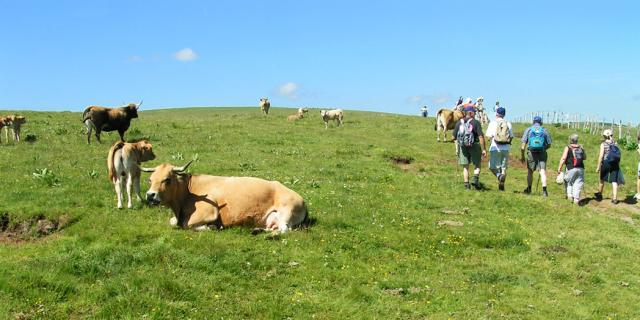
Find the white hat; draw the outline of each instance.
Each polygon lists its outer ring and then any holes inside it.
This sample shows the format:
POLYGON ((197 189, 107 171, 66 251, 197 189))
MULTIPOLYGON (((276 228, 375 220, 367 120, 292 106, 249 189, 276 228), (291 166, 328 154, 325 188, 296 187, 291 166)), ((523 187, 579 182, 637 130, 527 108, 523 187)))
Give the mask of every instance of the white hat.
POLYGON ((611 129, 605 129, 602 134, 605 137, 612 137, 613 135, 613 133, 611 129))
POLYGON ((472 102, 472 99, 469 97, 468 97, 464 100, 464 104, 467 104, 472 102))

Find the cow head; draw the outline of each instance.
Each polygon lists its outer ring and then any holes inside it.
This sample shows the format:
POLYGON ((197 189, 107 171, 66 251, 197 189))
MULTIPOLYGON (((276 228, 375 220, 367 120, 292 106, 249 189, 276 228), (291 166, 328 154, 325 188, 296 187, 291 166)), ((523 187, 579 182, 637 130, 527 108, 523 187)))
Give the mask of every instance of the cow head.
POLYGON ((152 144, 150 143, 146 140, 142 140, 142 141, 137 142, 137 148, 140 152, 140 160, 141 162, 150 161, 155 159, 155 154, 153 153, 152 144))
POLYGON ((320 114, 322 118, 323 117, 326 115, 327 111, 325 110, 320 110, 320 114))
POLYGON ((138 109, 142 102, 138 103, 139 104, 131 103, 124 107, 126 113, 128 118, 138 118, 138 112, 137 114, 138 109))
POLYGON ((162 164, 154 168, 140 168, 144 172, 152 172, 149 181, 150 187, 146 194, 148 203, 156 205, 164 202, 165 204, 177 199, 180 195, 180 183, 185 170, 186 170, 192 162, 192 160, 182 167, 175 167, 169 164, 162 164))

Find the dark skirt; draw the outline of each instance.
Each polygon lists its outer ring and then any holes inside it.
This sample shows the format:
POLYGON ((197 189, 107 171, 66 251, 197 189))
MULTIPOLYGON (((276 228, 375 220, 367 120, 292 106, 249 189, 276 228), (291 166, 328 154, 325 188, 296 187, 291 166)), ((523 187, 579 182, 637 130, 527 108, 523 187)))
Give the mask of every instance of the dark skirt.
POLYGON ((610 183, 616 182, 617 183, 624 183, 621 174, 620 170, 619 163, 611 163, 603 161, 601 165, 600 172, 600 180, 610 183))

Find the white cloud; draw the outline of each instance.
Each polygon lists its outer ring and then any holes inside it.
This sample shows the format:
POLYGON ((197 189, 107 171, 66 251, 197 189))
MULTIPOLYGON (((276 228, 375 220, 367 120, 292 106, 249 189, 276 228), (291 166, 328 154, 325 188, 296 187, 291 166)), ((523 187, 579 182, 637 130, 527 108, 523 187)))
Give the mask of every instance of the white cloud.
POLYGON ((424 99, 425 98, 421 95, 415 95, 417 96, 412 96, 408 98, 407 97, 407 102, 411 104, 421 104, 424 99))
POLYGON ((292 82, 288 82, 278 87, 277 92, 279 95, 284 96, 290 99, 294 100, 298 98, 298 91, 299 87, 297 83, 292 82))
POLYGON ((192 61, 197 59, 198 55, 190 48, 185 48, 181 50, 180 50, 174 54, 174 58, 177 60, 184 62, 192 61))
POLYGON ((450 101, 452 101, 451 98, 450 94, 434 94, 428 96, 428 100, 429 100, 431 104, 437 105, 441 105, 446 103, 450 101))
POLYGON ((128 58, 128 62, 130 62, 134 63, 143 61, 143 58, 141 56, 135 55, 133 56, 132 56, 128 58))

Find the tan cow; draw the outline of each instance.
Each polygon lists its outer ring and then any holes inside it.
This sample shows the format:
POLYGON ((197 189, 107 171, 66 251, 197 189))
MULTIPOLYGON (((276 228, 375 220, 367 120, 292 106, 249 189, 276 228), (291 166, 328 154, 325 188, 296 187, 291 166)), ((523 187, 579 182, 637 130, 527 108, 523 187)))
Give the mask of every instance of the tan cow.
POLYGON ((323 120, 325 124, 325 129, 329 128, 328 127, 328 124, 330 120, 334 120, 338 123, 338 127, 343 125, 343 119, 344 113, 342 109, 335 109, 333 110, 321 110, 320 113, 323 120))
POLYGON ((144 172, 153 172, 150 178, 150 187, 147 193, 147 199, 150 204, 162 204, 172 209, 174 216, 169 223, 183 228, 208 229, 211 225, 219 228, 240 225, 253 226, 281 233, 298 226, 307 218, 307 210, 304 200, 300 195, 276 181, 269 181, 252 177, 232 177, 201 175, 192 175, 185 172, 191 162, 182 167, 176 167, 166 163, 150 169, 142 168, 144 172))
POLYGON ((107 159, 107 163, 109 178, 114 184, 118 200, 117 207, 122 209, 122 201, 123 195, 122 188, 126 180, 126 188, 128 199, 127 207, 132 208, 131 186, 134 190, 139 201, 142 201, 140 189, 140 163, 156 159, 152 149, 152 144, 145 140, 134 143, 127 143, 120 141, 117 142, 110 148, 107 159))
POLYGON ((304 116, 303 114, 295 113, 297 114, 289 115, 287 118, 288 121, 294 121, 299 120, 304 118, 304 116))
POLYGON ((26 118, 23 116, 10 115, 3 118, 2 122, 6 128, 5 135, 8 144, 8 134, 10 128, 13 132, 13 137, 14 141, 20 141, 20 132, 22 124, 26 123, 26 118))
POLYGON ((259 106, 262 112, 267 116, 270 108, 270 103, 268 100, 268 98, 261 98, 259 104, 259 106))
POLYGON ((434 128, 437 132, 437 141, 440 142, 440 130, 444 131, 444 136, 443 141, 447 141, 446 134, 448 130, 453 130, 457 122, 464 117, 463 112, 456 110, 455 111, 448 109, 440 109, 436 116, 436 124, 434 128))

